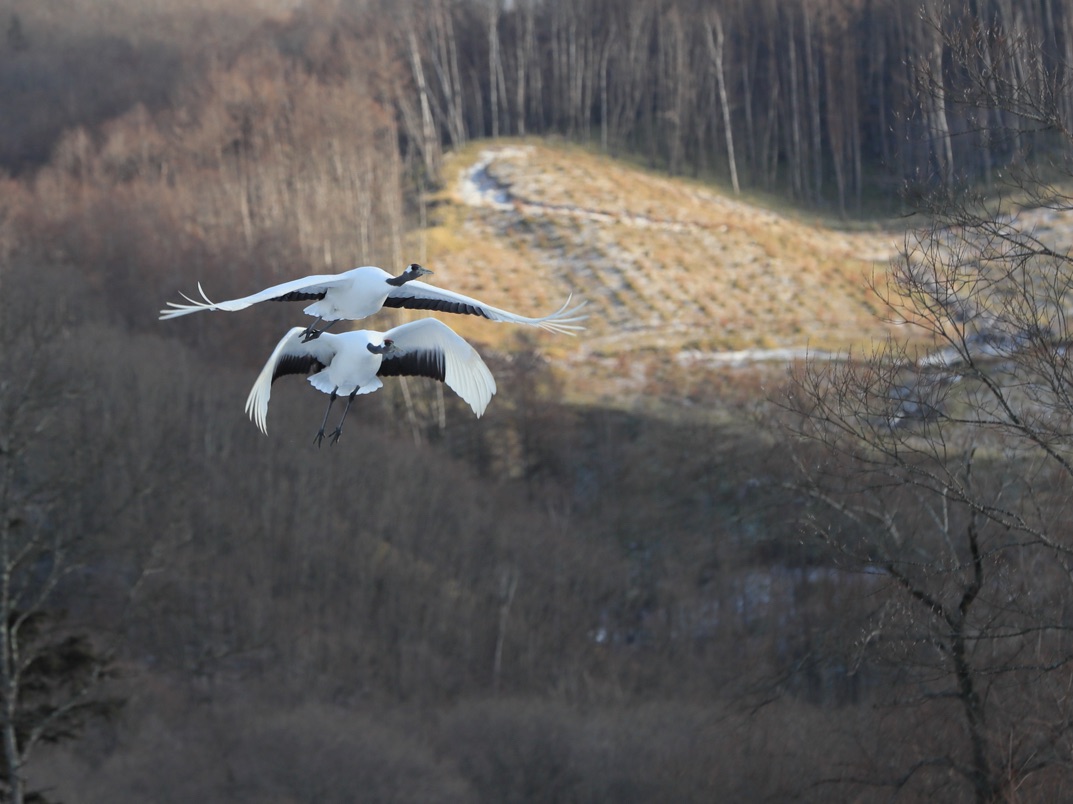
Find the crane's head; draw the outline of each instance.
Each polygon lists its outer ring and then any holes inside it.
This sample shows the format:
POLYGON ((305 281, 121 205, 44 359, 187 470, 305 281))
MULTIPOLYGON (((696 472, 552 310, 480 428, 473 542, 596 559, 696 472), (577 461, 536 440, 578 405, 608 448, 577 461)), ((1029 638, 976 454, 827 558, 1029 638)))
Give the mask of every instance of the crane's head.
POLYGON ((381 344, 368 343, 367 348, 371 353, 383 355, 389 353, 394 350, 394 341, 389 338, 385 338, 381 344))
POLYGON ((432 274, 433 272, 416 263, 412 263, 398 276, 387 280, 388 283, 397 287, 422 276, 432 274))

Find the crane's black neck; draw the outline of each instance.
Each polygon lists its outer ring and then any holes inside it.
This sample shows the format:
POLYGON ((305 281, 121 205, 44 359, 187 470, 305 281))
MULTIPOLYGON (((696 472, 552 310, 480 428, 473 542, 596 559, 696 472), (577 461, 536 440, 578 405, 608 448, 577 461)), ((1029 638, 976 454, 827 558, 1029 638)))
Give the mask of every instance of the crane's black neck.
POLYGON ((419 274, 417 270, 420 266, 416 264, 412 264, 399 275, 386 280, 387 284, 397 287, 404 285, 404 284, 417 278, 419 274))

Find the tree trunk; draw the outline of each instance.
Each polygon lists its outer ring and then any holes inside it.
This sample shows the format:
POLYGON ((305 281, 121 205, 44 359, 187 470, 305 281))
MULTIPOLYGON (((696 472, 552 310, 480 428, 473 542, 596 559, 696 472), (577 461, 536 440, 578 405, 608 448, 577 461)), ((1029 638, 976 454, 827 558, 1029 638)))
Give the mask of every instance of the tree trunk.
POLYGON ((490 0, 488 7, 489 84, 491 115, 491 136, 496 139, 500 136, 500 101, 503 100, 503 108, 506 109, 506 93, 502 62, 500 52, 500 42, 498 32, 498 27, 500 12, 499 0, 490 0))
POLYGON ((933 139, 933 153, 943 185, 948 187, 953 183, 954 169, 952 147, 949 123, 947 118, 945 81, 943 67, 943 40, 938 27, 941 21, 937 18, 932 23, 934 27, 930 33, 931 40, 928 54, 931 77, 931 132, 933 139))
POLYGON ((501 590, 502 599, 500 604, 497 633, 493 661, 493 691, 498 693, 500 688, 503 646, 505 642, 507 625, 510 609, 512 605, 517 587, 519 574, 516 568, 512 567, 507 571, 502 579, 501 590))
POLYGON ((796 35, 793 23, 794 10, 790 9, 787 13, 788 21, 788 51, 787 58, 790 89, 790 106, 789 110, 790 124, 790 167, 793 191, 796 197, 800 198, 804 195, 803 182, 803 149, 801 127, 800 79, 798 73, 798 62, 796 46, 796 35))
POLYGON ((19 696, 19 653, 17 624, 17 612, 13 610, 12 575, 11 571, 13 558, 12 527, 10 523, 11 497, 15 482, 13 460, 8 456, 4 461, 3 485, 0 501, 4 504, 0 508, 0 696, 0 738, 3 744, 3 773, 8 783, 11 804, 22 804, 24 796, 24 783, 21 775, 22 759, 16 731, 16 718, 19 696))
POLYGON ((415 32, 411 29, 408 34, 408 38, 411 66, 418 93, 421 112, 421 151, 426 172, 433 183, 438 182, 439 158, 439 143, 429 98, 429 94, 415 32))
POLYGON ((710 55, 716 76, 722 113, 727 154, 732 185, 735 194, 739 194, 740 190, 734 148, 733 132, 723 64, 724 41, 724 32, 721 19, 721 15, 717 12, 713 12, 706 20, 707 41, 710 55))
POLYGON ((527 84, 529 80, 529 70, 534 48, 535 32, 535 17, 531 1, 523 3, 520 42, 517 48, 516 81, 516 134, 523 137, 526 135, 527 101, 527 84))
MULTIPOLYGON (((812 10, 809 3, 805 2, 801 6, 803 14, 803 34, 805 49, 805 74, 807 81, 807 91, 809 116, 810 152, 813 176, 810 196, 814 202, 819 203, 822 199, 823 171, 823 159, 821 113, 821 94, 817 50, 812 42, 816 37, 812 17, 812 10)), ((828 96, 828 104, 839 106, 848 99, 841 99, 836 103, 835 98, 828 96)))
POLYGON ((431 21, 435 45, 433 49, 433 61, 444 99, 448 135, 453 147, 461 147, 466 141, 464 120, 462 110, 464 100, 458 62, 457 46, 450 9, 445 6, 444 0, 438 0, 433 5, 431 13, 431 21))
POLYGON ((604 152, 608 151, 609 129, 609 102, 608 79, 608 67, 613 44, 618 26, 612 20, 600 56, 599 76, 600 96, 600 105, 601 147, 604 152))

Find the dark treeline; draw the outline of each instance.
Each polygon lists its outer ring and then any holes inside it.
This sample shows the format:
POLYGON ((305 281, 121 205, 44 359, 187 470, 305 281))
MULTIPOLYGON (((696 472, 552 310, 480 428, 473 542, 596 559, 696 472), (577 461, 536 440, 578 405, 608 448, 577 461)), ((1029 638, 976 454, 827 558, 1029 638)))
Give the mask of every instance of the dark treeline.
MULTIPOLYGON (((637 153, 673 173, 719 174, 736 186, 788 191, 801 202, 848 208, 903 184, 948 184, 956 179, 990 181, 994 168, 1025 157, 1042 142, 1029 131, 1032 123, 1009 113, 956 102, 964 59, 953 69, 952 58, 968 55, 968 68, 994 71, 993 82, 1031 92, 1061 92, 1072 42, 1073 5, 1052 1, 922 3, 918 0, 706 2, 639 0, 633 2, 526 0, 510 3, 439 0, 412 7, 401 44, 412 71, 413 90, 400 100, 407 134, 434 167, 433 151, 442 143, 455 147, 471 137, 557 133, 619 153, 637 153), (956 27, 971 32, 967 53, 953 53, 943 33, 956 27)), ((1065 120, 1073 114, 1065 101, 1065 120)))
MULTIPOLYGON (((246 93, 271 76, 266 44, 275 50, 295 68, 316 80, 308 89, 371 94, 389 117, 352 122, 398 137, 403 159, 422 164, 425 183, 437 183, 442 150, 482 137, 558 134, 617 154, 636 155, 672 173, 721 177, 732 186, 788 193, 799 202, 851 211, 909 185, 936 186, 963 180, 990 182, 996 170, 1046 151, 1052 140, 1037 130, 1032 109, 986 108, 962 92, 966 71, 986 75, 995 91, 1061 98, 1063 120, 1073 121, 1065 86, 1073 39, 1073 6, 1056 0, 935 3, 916 0, 715 2, 559 0, 443 0, 406 4, 366 1, 321 4, 263 24, 252 11, 170 26, 185 38, 163 42, 151 22, 129 41, 112 33, 43 35, 30 16, 10 18, 0 96, 14 115, 0 136, 0 160, 13 171, 46 161, 63 130, 116 115, 135 103, 156 110, 184 100, 178 82, 217 82, 222 71, 260 72, 246 93), (101 80, 102 70, 119 74, 121 81, 101 80), (965 34, 952 46, 953 29, 965 34)), ((257 137, 247 116, 236 133, 233 157, 248 161, 257 137)), ((276 132, 296 135, 323 115, 277 116, 276 132)), ((323 108, 330 98, 307 98, 323 108)))

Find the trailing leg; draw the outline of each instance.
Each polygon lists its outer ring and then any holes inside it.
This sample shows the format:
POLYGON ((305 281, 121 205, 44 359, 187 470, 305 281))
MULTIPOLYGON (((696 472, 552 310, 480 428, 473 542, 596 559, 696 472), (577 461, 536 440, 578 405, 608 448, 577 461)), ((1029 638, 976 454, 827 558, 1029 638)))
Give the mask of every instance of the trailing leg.
POLYGON ((331 436, 330 445, 334 445, 340 438, 342 427, 348 412, 358 390, 358 388, 355 388, 348 398, 347 404, 337 427, 331 436))
POLYGON ((337 397, 336 390, 333 390, 331 394, 326 412, 319 430, 314 439, 314 443, 319 447, 321 446, 323 439, 325 435, 324 431, 330 411, 337 397))

